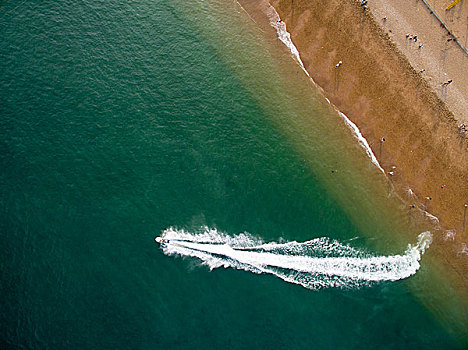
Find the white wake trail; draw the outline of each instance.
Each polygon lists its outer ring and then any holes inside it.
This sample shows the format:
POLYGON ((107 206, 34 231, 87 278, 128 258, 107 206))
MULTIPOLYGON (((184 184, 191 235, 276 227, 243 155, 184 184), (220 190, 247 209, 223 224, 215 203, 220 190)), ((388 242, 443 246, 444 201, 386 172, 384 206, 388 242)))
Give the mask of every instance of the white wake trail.
POLYGON ((429 246, 432 241, 432 236, 428 231, 419 235, 418 242, 415 246, 409 245, 404 255, 382 256, 373 256, 327 238, 319 238, 304 242, 264 243, 259 239, 247 233, 231 236, 221 233, 214 229, 205 228, 201 233, 193 234, 180 230, 169 228, 163 232, 161 236, 167 242, 162 245, 163 252, 167 255, 174 255, 186 257, 196 257, 205 265, 212 269, 220 267, 241 269, 257 273, 270 273, 288 282, 298 284, 310 289, 316 289, 328 287, 352 288, 370 284, 380 281, 394 281, 407 278, 416 273, 420 266, 419 262, 423 253, 429 246))

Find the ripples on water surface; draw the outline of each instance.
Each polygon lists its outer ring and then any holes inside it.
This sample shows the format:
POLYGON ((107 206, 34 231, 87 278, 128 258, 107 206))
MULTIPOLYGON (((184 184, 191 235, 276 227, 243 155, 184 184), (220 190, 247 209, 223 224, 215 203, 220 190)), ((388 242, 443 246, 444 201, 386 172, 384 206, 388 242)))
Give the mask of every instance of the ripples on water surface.
MULTIPOLYGON (((326 105, 273 34, 253 23, 234 1, 188 1, 0 2, 0 122, 2 269, 1 347, 92 349, 99 348, 311 348, 456 348, 454 340, 408 290, 408 282, 382 282, 366 288, 308 290, 266 275, 247 274, 242 271, 199 268, 194 259, 169 259, 154 243, 153 238, 171 225, 192 232, 205 225, 228 233, 253 232, 264 241, 308 241, 321 236, 344 243, 353 239, 353 247, 391 256, 405 251, 408 243, 415 243, 420 230, 406 228, 407 216, 389 195, 386 182, 335 112, 326 105), (410 229, 411 242, 398 233, 410 229)), ((423 258, 419 272, 409 279, 427 276, 423 258)))

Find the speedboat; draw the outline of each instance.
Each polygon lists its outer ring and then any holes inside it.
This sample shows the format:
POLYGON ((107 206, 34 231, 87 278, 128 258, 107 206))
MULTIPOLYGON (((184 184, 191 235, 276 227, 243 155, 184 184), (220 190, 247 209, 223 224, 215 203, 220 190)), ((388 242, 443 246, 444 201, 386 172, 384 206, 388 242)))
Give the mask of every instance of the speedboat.
POLYGON ((155 238, 155 241, 161 245, 161 247, 166 247, 167 243, 169 243, 169 241, 170 240, 166 239, 163 238, 159 236, 155 238))

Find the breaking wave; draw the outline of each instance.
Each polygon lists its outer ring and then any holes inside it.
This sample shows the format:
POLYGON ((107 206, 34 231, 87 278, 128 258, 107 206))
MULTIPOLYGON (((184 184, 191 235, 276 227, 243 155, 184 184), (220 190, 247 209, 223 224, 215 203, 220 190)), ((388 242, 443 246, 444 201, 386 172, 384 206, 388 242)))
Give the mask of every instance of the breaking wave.
POLYGON ((162 232, 161 237, 169 241, 161 246, 164 254, 171 256, 194 257, 198 259, 212 270, 219 267, 240 269, 260 274, 265 273, 272 274, 288 282, 298 284, 310 289, 317 289, 330 287, 351 288, 369 285, 381 281, 394 281, 407 278, 416 273, 420 266, 419 262, 423 253, 429 246, 432 241, 432 235, 428 232, 420 233, 416 246, 409 245, 404 255, 382 256, 377 256, 361 251, 339 242, 325 237, 313 239, 305 242, 275 242, 265 243, 260 239, 246 233, 230 236, 213 229, 205 228, 198 234, 170 228, 162 232))

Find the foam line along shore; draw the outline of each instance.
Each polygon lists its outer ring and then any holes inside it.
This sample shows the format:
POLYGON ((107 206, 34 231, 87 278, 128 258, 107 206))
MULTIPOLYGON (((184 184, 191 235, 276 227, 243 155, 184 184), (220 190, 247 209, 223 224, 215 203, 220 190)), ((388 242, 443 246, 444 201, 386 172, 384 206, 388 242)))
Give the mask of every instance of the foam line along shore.
MULTIPOLYGON (((292 55, 296 60, 307 76, 311 78, 312 82, 323 92, 319 85, 317 85, 305 67, 300 57, 299 52, 291 39, 291 35, 287 30, 286 25, 279 16, 274 7, 269 6, 270 23, 276 30, 279 38, 288 48, 291 52, 292 55)), ((359 129, 345 114, 338 110, 336 106, 332 105, 343 119, 345 123, 359 142, 371 160, 381 172, 385 173, 371 149, 367 141, 363 136, 359 129)), ((326 101, 331 104, 330 100, 325 97, 326 101)), ((340 64, 338 62, 337 68, 340 64)))
POLYGON ((467 289, 466 264, 457 257, 464 256, 467 240, 463 225, 464 204, 468 201, 468 139, 459 133, 457 122, 448 108, 438 97, 436 93, 413 67, 376 20, 362 5, 360 1, 294 2, 287 0, 276 0, 271 3, 287 27, 295 46, 300 54, 302 64, 310 76, 321 88, 329 101, 355 124, 368 142, 379 163, 388 175, 394 187, 402 199, 407 201, 408 211, 419 208, 421 214, 430 213, 430 218, 437 218, 439 223, 435 222, 435 254, 441 260, 448 261, 448 273, 454 276, 453 281, 462 291, 467 289), (445 232, 455 232, 448 240, 445 232))

